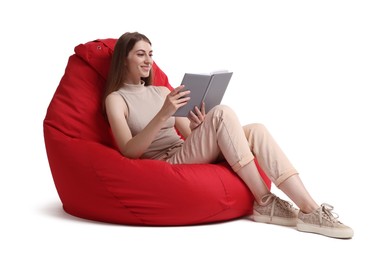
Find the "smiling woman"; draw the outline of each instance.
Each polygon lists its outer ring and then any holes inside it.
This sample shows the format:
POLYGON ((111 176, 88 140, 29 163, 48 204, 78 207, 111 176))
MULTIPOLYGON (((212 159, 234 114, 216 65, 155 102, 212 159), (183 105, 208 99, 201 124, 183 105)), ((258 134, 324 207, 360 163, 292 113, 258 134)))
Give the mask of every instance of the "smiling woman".
MULTIPOLYGON (((43 124, 46 149, 53 179, 64 209, 68 213, 82 218, 105 222, 135 225, 185 225, 209 223, 240 218, 252 213, 254 198, 247 187, 226 163, 208 164, 172 164, 163 161, 148 159, 130 159, 121 154, 114 139, 109 126, 101 110, 101 102, 116 39, 100 39, 76 46, 74 54, 70 57, 64 74, 49 105, 43 124)), ((150 67, 153 72, 146 81, 150 80, 157 86, 172 90, 166 75, 156 64, 156 62, 146 65, 142 65, 139 71, 143 77, 144 69, 150 67)), ((148 61, 152 52, 138 51, 136 57, 142 55, 148 61)), ((262 171, 259 170, 269 188, 270 182, 262 171)))

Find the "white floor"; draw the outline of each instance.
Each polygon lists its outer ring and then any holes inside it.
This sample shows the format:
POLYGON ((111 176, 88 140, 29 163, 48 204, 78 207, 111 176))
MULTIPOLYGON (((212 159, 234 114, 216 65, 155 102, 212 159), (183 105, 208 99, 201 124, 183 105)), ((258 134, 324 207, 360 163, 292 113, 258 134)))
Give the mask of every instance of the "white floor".
MULTIPOLYGON (((341 259, 345 258, 352 259, 376 259, 377 255, 374 245, 376 226, 370 224, 369 217, 365 222, 361 221, 361 215, 344 209, 349 224, 355 228, 355 238, 348 240, 334 239, 312 234, 302 233, 290 228, 255 223, 245 219, 216 224, 185 227, 144 227, 124 226, 87 221, 70 216, 63 212, 58 201, 53 199, 54 194, 46 195, 45 199, 31 195, 22 200, 12 201, 14 205, 6 207, 6 212, 2 211, 2 225, 1 229, 2 247, 0 254, 1 259, 174 259, 252 259, 256 257, 287 259, 296 259, 303 255, 307 255, 306 259, 341 259)), ((359 205, 358 210, 364 209, 363 205, 359 205)))
POLYGON ((245 259, 344 259, 377 259, 375 218, 377 214, 376 191, 378 133, 377 118, 378 104, 377 99, 378 21, 376 1, 343 1, 339 0, 301 1, 206 1, 194 0, 187 4, 176 4, 171 0, 151 1, 66 1, 58 3, 51 1, 10 1, 2 5, 0 19, 3 26, 0 36, 1 49, 0 148, 0 259, 245 259), (191 72, 227 69, 235 71, 224 101, 235 109, 243 123, 257 122, 265 123, 299 171, 306 186, 319 203, 326 202, 334 206, 342 222, 355 228, 355 236, 349 240, 340 240, 299 232, 291 228, 260 224, 244 219, 215 224, 184 227, 135 227, 92 222, 70 216, 63 211, 53 183, 44 147, 42 123, 50 100, 64 72, 68 57, 76 45, 99 38, 116 38, 126 31, 135 31, 147 34, 153 43, 155 61, 168 75, 173 86, 178 85, 184 72, 191 72))

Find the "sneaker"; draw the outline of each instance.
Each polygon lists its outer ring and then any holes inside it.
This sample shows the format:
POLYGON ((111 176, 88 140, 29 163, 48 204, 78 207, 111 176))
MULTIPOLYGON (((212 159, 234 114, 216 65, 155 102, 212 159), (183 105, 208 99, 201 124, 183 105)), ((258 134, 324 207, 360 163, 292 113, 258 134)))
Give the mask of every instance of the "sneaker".
POLYGON ((287 226, 296 226, 297 222, 298 210, 293 207, 291 203, 283 200, 271 193, 266 195, 262 198, 263 204, 259 205, 255 200, 253 208, 253 214, 251 217, 253 221, 257 222, 287 226))
POLYGON ((336 213, 332 213, 333 207, 331 205, 324 203, 317 209, 310 213, 306 214, 300 211, 298 217, 297 230, 304 232, 310 232, 319 234, 335 238, 351 238, 354 234, 353 230, 349 227, 343 224, 337 220, 338 216, 336 213))

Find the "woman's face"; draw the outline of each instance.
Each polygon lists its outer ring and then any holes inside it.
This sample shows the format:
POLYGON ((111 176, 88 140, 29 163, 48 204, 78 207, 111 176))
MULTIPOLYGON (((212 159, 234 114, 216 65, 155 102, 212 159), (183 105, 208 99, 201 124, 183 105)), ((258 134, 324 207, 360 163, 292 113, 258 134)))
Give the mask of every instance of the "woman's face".
POLYGON ((141 40, 135 43, 133 49, 129 53, 127 57, 125 62, 127 74, 126 77, 126 83, 133 84, 140 84, 140 79, 143 78, 148 77, 153 64, 152 53, 153 53, 151 45, 147 42, 141 40))

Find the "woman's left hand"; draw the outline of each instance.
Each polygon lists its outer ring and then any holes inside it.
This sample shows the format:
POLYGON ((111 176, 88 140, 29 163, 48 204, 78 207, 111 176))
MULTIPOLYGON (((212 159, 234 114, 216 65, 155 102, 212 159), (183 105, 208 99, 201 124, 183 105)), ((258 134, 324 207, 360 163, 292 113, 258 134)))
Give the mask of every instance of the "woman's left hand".
POLYGON ((203 103, 202 102, 201 109, 200 109, 196 106, 193 113, 193 111, 190 111, 190 115, 189 113, 188 118, 190 121, 190 129, 193 130, 199 126, 200 125, 201 125, 205 118, 206 114, 205 108, 205 104, 203 103))

